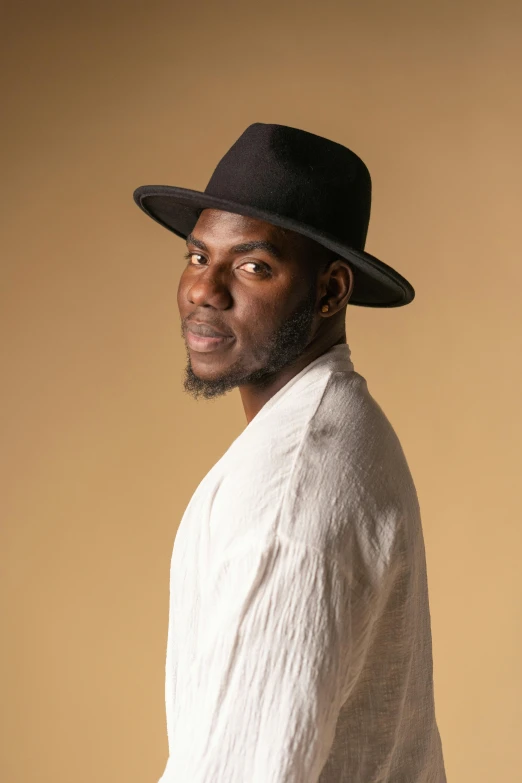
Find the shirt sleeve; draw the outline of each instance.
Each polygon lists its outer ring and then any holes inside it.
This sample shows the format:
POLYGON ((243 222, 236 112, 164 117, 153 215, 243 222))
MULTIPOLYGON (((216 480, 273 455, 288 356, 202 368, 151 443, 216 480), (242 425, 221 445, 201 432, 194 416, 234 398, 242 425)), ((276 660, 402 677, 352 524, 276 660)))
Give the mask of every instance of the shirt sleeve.
POLYGON ((184 704, 176 704, 179 719, 170 751, 169 768, 177 783, 317 783, 333 742, 350 660, 350 594, 348 580, 336 560, 302 543, 274 533, 266 542, 252 540, 240 544, 209 572, 201 608, 197 649, 183 691, 184 704))

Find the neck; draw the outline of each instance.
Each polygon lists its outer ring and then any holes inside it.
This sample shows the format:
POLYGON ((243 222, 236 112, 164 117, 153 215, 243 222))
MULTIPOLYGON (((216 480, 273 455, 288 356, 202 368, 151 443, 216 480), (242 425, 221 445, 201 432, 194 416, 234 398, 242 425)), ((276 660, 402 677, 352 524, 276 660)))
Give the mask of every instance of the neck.
POLYGON ((313 339, 302 354, 292 363, 275 375, 268 385, 251 385, 239 386, 241 398, 247 421, 249 424, 265 404, 287 383, 310 363, 327 351, 334 345, 347 343, 345 329, 343 324, 342 333, 335 335, 323 335, 313 339))

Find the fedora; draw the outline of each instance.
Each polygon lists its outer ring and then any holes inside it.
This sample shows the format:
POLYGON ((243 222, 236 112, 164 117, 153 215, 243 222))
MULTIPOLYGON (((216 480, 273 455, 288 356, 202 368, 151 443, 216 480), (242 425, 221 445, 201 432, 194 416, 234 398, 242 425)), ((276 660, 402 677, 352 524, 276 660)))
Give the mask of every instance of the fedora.
POLYGON ((343 145, 301 129, 276 124, 254 123, 247 128, 220 160, 203 192, 174 186, 148 185, 138 187, 133 193, 135 202, 150 217, 180 237, 186 238, 193 229, 202 210, 208 208, 222 210, 260 219, 280 227, 292 230, 317 242, 351 263, 354 276, 353 292, 348 304, 370 307, 398 307, 410 303, 416 295, 412 285, 394 269, 364 250, 371 209, 371 178, 367 167, 355 153, 343 145))

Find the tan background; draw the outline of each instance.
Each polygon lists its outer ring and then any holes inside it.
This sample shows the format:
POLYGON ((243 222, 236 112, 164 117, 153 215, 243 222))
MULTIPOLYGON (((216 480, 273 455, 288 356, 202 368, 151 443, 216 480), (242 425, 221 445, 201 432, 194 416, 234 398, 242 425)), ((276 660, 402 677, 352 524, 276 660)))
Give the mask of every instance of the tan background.
POLYGON ((219 158, 252 121, 276 122, 304 128, 352 147, 368 163, 374 182, 373 214, 366 248, 412 280, 418 296, 409 307, 386 311, 348 307, 347 334, 355 365, 397 430, 416 481, 423 514, 431 604, 437 715, 450 783, 496 783, 516 780, 521 769, 521 444, 520 387, 522 266, 520 261, 522 16, 514 4, 483 2, 336 3, 148 2, 22 3, 3 13, 3 40, 2 215, 7 238, 2 241, 1 284, 2 602, 0 776, 5 783, 156 783, 168 756, 163 694, 170 555, 178 523, 195 486, 246 424, 237 391, 213 402, 194 402, 180 387, 185 358, 175 297, 184 243, 143 215, 131 200, 138 184, 176 184, 202 190, 219 158))

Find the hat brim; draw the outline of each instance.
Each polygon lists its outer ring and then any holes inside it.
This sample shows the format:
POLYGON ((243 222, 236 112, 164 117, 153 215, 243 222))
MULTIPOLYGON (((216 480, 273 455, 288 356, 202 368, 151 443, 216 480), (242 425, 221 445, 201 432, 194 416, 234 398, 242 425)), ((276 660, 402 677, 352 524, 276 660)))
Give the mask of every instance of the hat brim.
POLYGON ((346 245, 329 235, 314 228, 285 217, 249 206, 215 197, 206 193, 173 186, 148 185, 138 187, 133 194, 135 203, 150 217, 161 225, 184 239, 191 233, 202 209, 211 208, 239 214, 259 219, 306 236, 338 254, 342 258, 350 262, 354 268, 354 288, 348 304, 357 306, 386 308, 403 306, 414 300, 415 292, 411 284, 394 269, 365 251, 357 250, 346 245))

